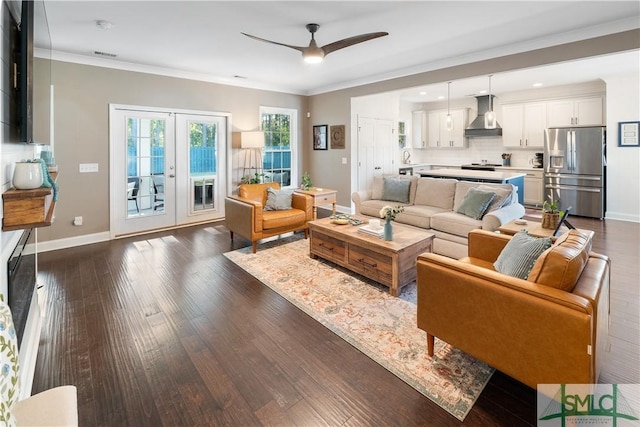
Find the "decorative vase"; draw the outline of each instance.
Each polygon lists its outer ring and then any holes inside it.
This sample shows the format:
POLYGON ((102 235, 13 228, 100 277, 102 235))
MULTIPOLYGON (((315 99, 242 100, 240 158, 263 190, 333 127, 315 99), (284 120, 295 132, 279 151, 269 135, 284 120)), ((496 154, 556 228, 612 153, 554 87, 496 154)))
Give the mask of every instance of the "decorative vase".
POLYGON ((542 222, 541 227, 547 229, 555 229, 559 223, 560 217, 559 213, 543 212, 542 215, 542 222))
POLYGON ((26 190, 38 188, 43 185, 43 178, 42 167, 39 162, 17 162, 15 166, 12 182, 14 187, 19 190, 26 190))
POLYGON ((388 241, 392 241, 393 239, 393 229, 391 221, 391 219, 386 219, 386 221, 384 225, 384 240, 388 241))

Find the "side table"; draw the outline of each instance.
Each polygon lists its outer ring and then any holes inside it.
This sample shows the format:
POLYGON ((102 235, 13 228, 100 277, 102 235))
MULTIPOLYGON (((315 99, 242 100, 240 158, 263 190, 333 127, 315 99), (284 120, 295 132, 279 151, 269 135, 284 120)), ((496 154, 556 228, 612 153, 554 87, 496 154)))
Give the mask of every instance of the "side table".
MULTIPOLYGON (((553 229, 542 228, 541 224, 542 223, 528 220, 526 224, 517 224, 514 220, 498 228, 498 232, 509 235, 514 235, 518 232, 524 229, 533 237, 558 237, 553 235, 555 230, 553 229)), ((559 235, 566 231, 568 228, 563 226, 558 234, 559 235)))
POLYGON ((336 206, 337 190, 322 188, 313 187, 308 190, 297 189, 293 191, 297 193, 309 195, 313 197, 313 216, 314 220, 317 219, 317 206, 332 204, 332 214, 336 214, 336 206))

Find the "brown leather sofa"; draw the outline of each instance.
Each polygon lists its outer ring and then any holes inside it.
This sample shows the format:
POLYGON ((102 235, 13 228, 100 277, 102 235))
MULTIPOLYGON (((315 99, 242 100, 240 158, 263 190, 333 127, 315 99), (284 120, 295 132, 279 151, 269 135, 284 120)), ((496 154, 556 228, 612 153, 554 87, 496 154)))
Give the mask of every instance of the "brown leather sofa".
POLYGON ((493 264, 511 236, 475 229, 469 234, 468 257, 458 260, 430 253, 421 254, 417 262, 417 276, 418 294, 417 317, 418 327, 426 331, 429 356, 434 355, 434 336, 439 338, 533 388, 540 384, 596 383, 608 336, 610 261, 608 257, 591 252, 592 232, 573 230, 558 238, 554 244, 538 258, 526 280, 504 275, 494 270, 493 264))
POLYGON ((307 195, 292 193, 292 208, 287 210, 263 210, 267 200, 267 188, 270 187, 279 190, 281 185, 276 182, 256 184, 243 184, 239 186, 238 195, 227 196, 225 200, 225 216, 226 225, 230 232, 232 242, 235 233, 252 241, 253 253, 257 252, 257 243, 260 239, 300 230, 304 230, 305 238, 309 237, 307 223, 313 219, 313 198, 307 195))

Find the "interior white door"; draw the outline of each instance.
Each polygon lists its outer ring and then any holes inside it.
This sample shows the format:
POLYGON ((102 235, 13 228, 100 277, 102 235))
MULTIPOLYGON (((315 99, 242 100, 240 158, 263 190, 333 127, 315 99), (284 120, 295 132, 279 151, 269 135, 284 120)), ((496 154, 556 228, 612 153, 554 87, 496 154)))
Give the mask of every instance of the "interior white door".
POLYGON ((363 190, 370 189, 375 176, 394 172, 394 157, 393 120, 379 119, 363 117, 358 117, 358 190, 363 190))
POLYGON ((179 113, 175 115, 176 121, 176 159, 177 169, 176 190, 177 224, 183 224, 224 218, 224 205, 226 166, 227 118, 223 116, 217 116, 179 113))
POLYGON ((131 110, 112 107, 110 113, 110 171, 111 175, 110 196, 110 227, 112 237, 149 230, 173 226, 176 222, 175 207, 175 140, 174 121, 170 113, 131 110))

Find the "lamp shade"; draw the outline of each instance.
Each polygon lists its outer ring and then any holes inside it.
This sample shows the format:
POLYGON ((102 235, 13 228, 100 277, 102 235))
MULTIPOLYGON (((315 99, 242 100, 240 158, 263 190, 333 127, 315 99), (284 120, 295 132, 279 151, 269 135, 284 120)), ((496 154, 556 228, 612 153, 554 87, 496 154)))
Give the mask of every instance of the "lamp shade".
POLYGON ((261 148, 265 146, 265 139, 264 132, 260 131, 251 131, 249 132, 241 132, 241 139, 240 144, 241 142, 241 148, 261 148))

